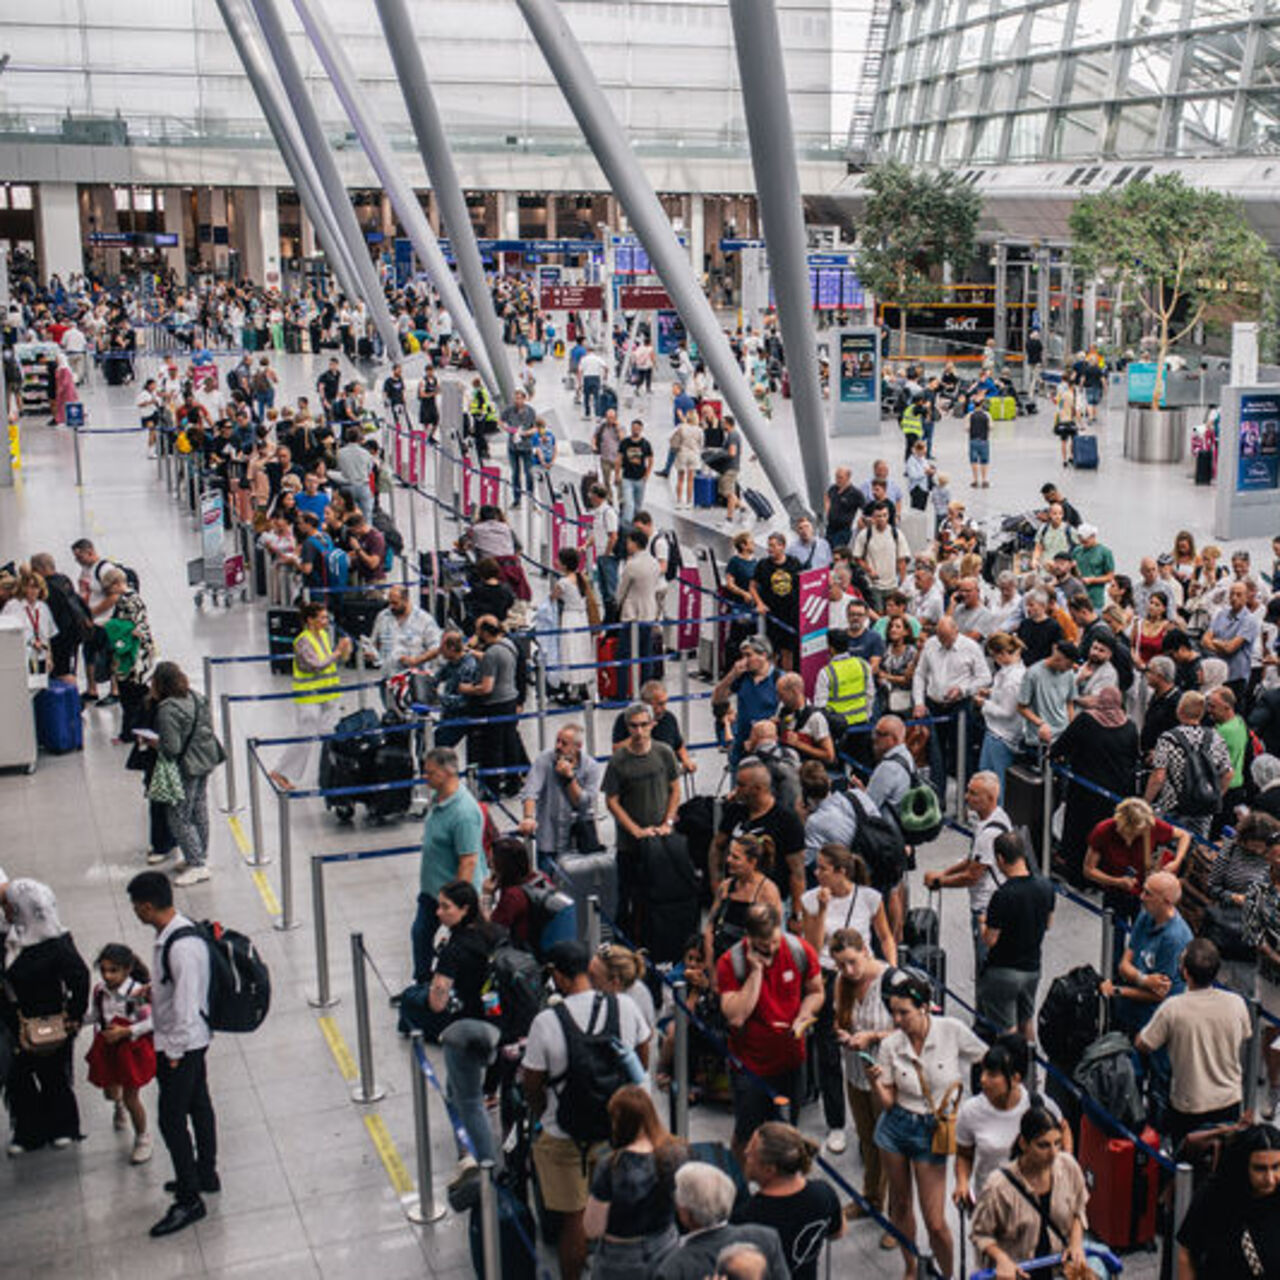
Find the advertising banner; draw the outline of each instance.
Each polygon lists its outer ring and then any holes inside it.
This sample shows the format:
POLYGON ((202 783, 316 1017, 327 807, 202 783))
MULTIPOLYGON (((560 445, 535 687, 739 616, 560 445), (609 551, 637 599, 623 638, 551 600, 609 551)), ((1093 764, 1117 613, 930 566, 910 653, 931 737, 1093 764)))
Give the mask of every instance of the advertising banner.
POLYGON ((1245 394, 1240 397, 1238 438, 1239 446, 1236 491, 1240 493, 1275 490, 1280 486, 1280 396, 1245 394))
POLYGON ((812 699, 818 674, 829 661, 827 634, 829 606, 829 568, 806 570, 799 576, 799 627, 800 673, 804 682, 806 698, 812 699))
POLYGON ((876 371, 877 359, 877 339, 874 332, 864 331, 848 331, 840 333, 839 401, 844 404, 876 402, 878 398, 876 371))

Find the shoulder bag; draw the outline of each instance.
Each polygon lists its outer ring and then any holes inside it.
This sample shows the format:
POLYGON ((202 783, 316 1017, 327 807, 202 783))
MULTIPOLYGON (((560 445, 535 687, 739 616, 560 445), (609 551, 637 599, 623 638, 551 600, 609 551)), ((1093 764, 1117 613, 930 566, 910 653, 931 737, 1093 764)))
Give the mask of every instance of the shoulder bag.
POLYGON ((161 752, 157 752, 157 757, 147 789, 147 798, 159 804, 176 805, 184 801, 186 793, 179 762, 184 757, 196 730, 200 712, 200 705, 196 695, 192 693, 193 713, 192 723, 177 757, 172 758, 161 752))
POLYGON ((915 1061, 914 1066, 924 1097, 934 1121, 931 1146, 932 1154, 940 1156, 952 1156, 956 1154, 957 1146, 956 1126, 958 1109, 963 1088, 962 1082, 956 1081, 945 1091, 940 1104, 935 1105, 924 1072, 919 1063, 915 1061))

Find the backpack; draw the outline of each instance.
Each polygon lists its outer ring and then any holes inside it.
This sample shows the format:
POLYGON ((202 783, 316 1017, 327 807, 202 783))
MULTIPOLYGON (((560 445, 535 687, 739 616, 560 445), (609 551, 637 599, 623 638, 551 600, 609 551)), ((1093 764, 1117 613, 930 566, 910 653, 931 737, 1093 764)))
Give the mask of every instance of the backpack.
POLYGON ((764 765, 769 773, 771 790, 778 804, 789 811, 793 811, 800 794, 799 772, 798 766, 776 752, 771 751, 757 754, 751 757, 764 765))
POLYGON ((206 920, 176 929, 165 942, 161 957, 162 982, 173 983, 168 955, 174 943, 181 938, 198 937, 204 941, 209 954, 210 968, 206 1020, 211 1030, 237 1033, 252 1032, 265 1020, 270 1006, 271 984, 269 971, 251 940, 241 933, 223 927, 219 922, 206 920))
POLYGON ((140 577, 135 570, 120 563, 101 560, 94 570, 94 577, 101 586, 101 575, 104 564, 118 568, 125 576, 127 587, 134 592, 140 589, 140 577))
POLYGON ((1133 686, 1135 675, 1132 653, 1128 638, 1122 633, 1115 633, 1115 643, 1112 660, 1117 674, 1118 687, 1122 693, 1128 693, 1133 686))
MULTIPOLYGON (((803 983, 809 975, 809 967, 808 954, 802 941, 796 935, 784 930, 782 935, 803 983)), ((746 955, 747 940, 743 940, 732 947, 730 951, 732 969, 736 980, 740 983, 745 982, 748 970, 746 955)))
POLYGON ((1176 807, 1179 812, 1189 815, 1205 815, 1217 813, 1221 805, 1222 795, 1217 775, 1209 753, 1207 733, 1199 744, 1195 744, 1184 733, 1178 733, 1176 737, 1185 762, 1185 770, 1183 783, 1176 801, 1176 807))
POLYGON ((814 714, 820 714, 826 722, 831 739, 838 750, 846 735, 849 727, 847 719, 843 714, 828 707, 817 707, 807 703, 796 718, 795 724, 798 732, 801 725, 807 725, 814 714))
POLYGON ((529 903, 528 945, 540 960, 544 959, 548 949, 558 941, 576 938, 576 909, 574 901, 543 875, 536 880, 519 886, 529 903))
POLYGON ((1051 984, 1039 1011, 1037 1028, 1039 1044, 1052 1062, 1061 1069, 1069 1071, 1074 1069, 1087 1047, 1098 1038, 1101 1016, 1100 977, 1093 965, 1081 965, 1055 979, 1051 984))
POLYGON ((584 1148, 610 1139, 612 1128, 607 1104, 617 1089, 632 1082, 624 1063, 620 1035, 620 1013, 617 995, 596 993, 585 1030, 579 1026, 562 1001, 553 1007, 563 1033, 567 1052, 566 1070, 553 1083, 558 1086, 557 1123, 564 1133, 584 1148), (602 1026, 597 1023, 603 1007, 605 1014, 602 1026))
POLYGON ((349 586, 350 576, 350 561, 347 552, 338 546, 331 546, 325 556, 325 565, 327 584, 331 589, 341 589, 349 586))
POLYGON ((545 985, 541 963, 532 952, 509 943, 503 943, 496 948, 491 961, 490 988, 497 993, 498 1005, 489 1015, 497 1019, 501 1043, 508 1044, 517 1042, 527 1036, 533 1021, 545 1004, 545 985))
POLYGON ((674 531, 669 530, 657 536, 663 540, 666 548, 666 557, 665 580, 674 582, 679 576, 683 561, 678 539, 674 531))
POLYGON ((1109 1032, 1087 1047, 1072 1075, 1073 1080, 1086 1094, 1113 1118, 1130 1130, 1139 1130, 1146 1122, 1146 1112, 1133 1063, 1133 1045, 1122 1032, 1109 1032))
POLYGON ((519 636, 509 633, 504 638, 511 646, 515 654, 515 667, 514 680, 516 691, 516 700, 518 705, 523 705, 527 693, 532 683, 531 657, 532 637, 527 633, 519 636))
POLYGON ((870 870, 872 886, 883 894, 900 882, 908 867, 903 832, 898 826, 894 815, 874 814, 865 806, 856 789, 843 793, 855 810, 857 825, 851 849, 862 857, 870 870))
POLYGON ((932 842, 940 833, 944 821, 936 791, 921 779, 917 770, 897 756, 887 756, 888 761, 897 764, 908 773, 911 785, 899 800, 886 806, 891 812, 907 843, 918 846, 932 842))

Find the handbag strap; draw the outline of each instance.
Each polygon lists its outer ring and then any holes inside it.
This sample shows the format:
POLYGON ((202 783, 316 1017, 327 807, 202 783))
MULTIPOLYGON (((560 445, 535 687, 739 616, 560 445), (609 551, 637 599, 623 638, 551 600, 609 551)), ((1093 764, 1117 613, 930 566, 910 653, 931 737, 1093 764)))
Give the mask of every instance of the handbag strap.
POLYGON ((912 1064, 916 1073, 923 1094, 931 1114, 938 1120, 943 1119, 949 1111, 954 1112, 958 1105, 959 1098, 963 1090, 962 1082, 953 1082, 944 1092, 940 1106, 935 1103, 921 1064, 914 1060, 912 1064))
POLYGON ((1006 1167, 1002 1166, 999 1171, 1005 1176, 1008 1181, 1036 1213, 1041 1223, 1051 1235, 1056 1236, 1064 1245, 1068 1242, 1061 1232, 1055 1227, 1049 1214, 1043 1207, 1039 1199, 1006 1167))

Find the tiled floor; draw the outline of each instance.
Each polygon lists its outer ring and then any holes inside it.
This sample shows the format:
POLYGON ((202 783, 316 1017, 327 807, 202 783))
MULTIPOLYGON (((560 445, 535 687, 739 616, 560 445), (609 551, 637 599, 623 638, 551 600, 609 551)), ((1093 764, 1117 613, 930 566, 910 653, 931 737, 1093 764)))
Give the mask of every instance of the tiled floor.
MULTIPOLYGON (((413 1178, 413 1133, 407 1056, 377 977, 370 975, 374 1058, 388 1096, 369 1110, 356 1106, 318 1020, 326 1012, 351 1053, 356 1046, 348 934, 359 929, 380 971, 393 986, 405 979, 416 876, 411 856, 327 868, 329 954, 337 1007, 323 1012, 307 1006, 316 982, 308 865, 311 854, 411 843, 418 833, 412 820, 381 829, 342 828, 312 800, 295 804, 293 858, 299 930, 276 932, 266 906, 281 890, 278 861, 251 877, 222 812, 214 812, 213 881, 181 894, 188 913, 222 919, 252 933, 271 967, 275 986, 273 1015, 254 1036, 219 1036, 209 1056, 224 1189, 196 1229, 159 1243, 145 1231, 165 1207, 160 1185, 171 1172, 161 1145, 149 1167, 129 1167, 125 1139, 111 1131, 109 1107, 82 1080, 79 1089, 86 1141, 66 1153, 44 1152, 0 1164, 5 1277, 232 1277, 471 1275, 465 1223, 451 1214, 432 1227, 410 1226, 365 1121, 377 1114, 413 1178)), ((90 436, 84 440, 84 489, 75 490, 71 438, 29 418, 23 424, 24 467, 15 490, 0 492, 0 562, 48 548, 68 568, 70 541, 86 533, 109 555, 137 568, 162 654, 199 676, 202 655, 264 652, 266 612, 258 605, 197 611, 186 583, 185 561, 199 552, 195 530, 169 499, 137 435, 90 436)), ((11 875, 36 875, 56 887, 64 920, 89 960, 106 941, 122 940, 149 954, 150 938, 134 920, 122 892, 145 852, 144 810, 135 776, 122 770, 123 750, 111 744, 115 712, 91 710, 84 754, 42 758, 35 776, 0 775, 0 798, 11 834, 0 860, 11 875)), ((1139 554, 1167 545, 1176 526, 1207 535, 1212 500, 1177 468, 1145 468, 1122 461, 1115 426, 1106 425, 1101 471, 1066 478, 1067 493, 1101 528, 1123 569, 1133 570, 1139 554)), ((1044 416, 998 430, 992 490, 974 493, 973 508, 993 513, 1029 507, 1042 479, 1061 475, 1044 416)), ((1052 972, 1098 956, 1098 928, 1093 918, 1064 903, 1049 940, 1048 957, 1052 972)), ((833 1251, 838 1274, 896 1276, 899 1262, 878 1250, 875 1227, 861 1223, 833 1251)), ((970 991, 967 911, 952 899, 942 925, 954 988, 970 991)), ((266 703, 235 711, 243 797, 243 736, 291 732, 287 705, 266 703)), ((132 423, 133 390, 96 385, 85 392, 91 427, 132 423)), ((851 461, 860 477, 878 452, 897 458, 897 432, 886 426, 884 442, 834 440, 832 461, 851 461)), ((219 667, 218 691, 258 692, 288 687, 261 666, 219 667)), ((959 429, 947 422, 938 449, 958 493, 968 494, 959 429)), ((318 367, 308 356, 281 360, 284 388, 292 395, 309 389, 318 367)), ((587 433, 548 365, 540 384, 556 390, 562 435, 587 433)), ((432 1101, 437 1185, 453 1165, 442 1110, 432 1101)), ((724 1135, 726 1115, 694 1109, 693 1136, 724 1135)), ((961 843, 948 834, 929 849, 930 867, 958 857, 961 843)), ((666 524, 673 521, 666 483, 653 481, 648 501, 666 524)), ((681 515, 686 546, 726 540, 681 515)), ((669 400, 661 387, 651 410, 663 441, 669 400)), ((705 703, 694 703, 695 739, 709 737, 705 703)), ((702 778, 719 778, 721 759, 702 759, 702 778)), ((266 846, 276 856, 274 813, 267 814, 266 846)), ((858 1160, 851 1152, 835 1161, 852 1179, 858 1160)), ((1149 1257, 1129 1261, 1129 1274, 1148 1274, 1149 1257)), ((787 432, 789 404, 783 402, 773 429, 787 432)), ((424 508, 417 521, 425 547, 431 524, 424 508)), ((822 1119, 811 1109, 805 1122, 819 1133, 822 1119)))

